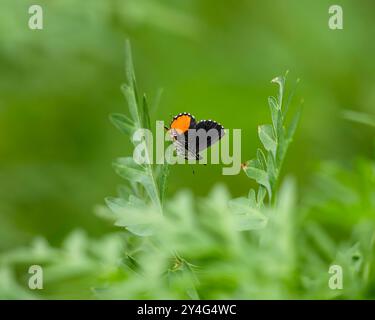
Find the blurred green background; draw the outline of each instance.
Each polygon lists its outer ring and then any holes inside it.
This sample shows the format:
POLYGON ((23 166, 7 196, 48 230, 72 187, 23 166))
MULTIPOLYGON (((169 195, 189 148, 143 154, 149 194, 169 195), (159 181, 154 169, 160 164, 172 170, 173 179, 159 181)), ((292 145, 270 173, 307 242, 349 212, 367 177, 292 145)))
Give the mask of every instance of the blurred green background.
MULTIPOLYGON (((260 144, 257 135, 257 125, 269 122, 268 96, 276 93, 276 86, 269 83, 271 79, 289 69, 288 86, 293 87, 295 80, 301 78, 294 101, 304 100, 303 115, 294 141, 287 156, 283 172, 296 177, 300 196, 310 193, 312 176, 321 162, 329 160, 347 167, 358 157, 374 158, 373 129, 346 121, 339 114, 345 108, 374 114, 375 100, 375 44, 373 40, 375 5, 373 0, 351 1, 338 0, 333 3, 342 5, 344 12, 344 30, 328 29, 328 9, 332 1, 267 0, 263 1, 165 0, 98 0, 76 1, 71 0, 37 1, 44 9, 44 30, 28 29, 28 7, 36 1, 1 0, 0 9, 0 251, 28 244, 36 235, 41 235, 54 245, 59 245, 64 237, 74 229, 82 228, 93 238, 118 229, 110 226, 93 214, 95 206, 103 203, 106 196, 115 194, 121 179, 115 175, 111 166, 113 158, 131 153, 131 144, 109 122, 108 115, 113 112, 127 112, 126 103, 119 89, 125 78, 124 43, 127 38, 131 40, 138 83, 151 100, 155 99, 159 88, 164 88, 160 104, 152 118, 170 123, 171 116, 184 111, 194 114, 197 119, 216 119, 227 128, 242 128, 242 157, 244 161, 253 157, 260 144)), ((192 189, 195 195, 206 196, 214 184, 221 182, 227 185, 232 196, 245 195, 252 184, 243 173, 236 176, 222 176, 218 165, 196 167, 194 176, 190 166, 172 167, 168 189, 169 196, 185 188, 192 189)), ((341 229, 331 222, 329 231, 335 236, 341 229)), ((317 221, 324 223, 326 217, 317 215, 317 221)))

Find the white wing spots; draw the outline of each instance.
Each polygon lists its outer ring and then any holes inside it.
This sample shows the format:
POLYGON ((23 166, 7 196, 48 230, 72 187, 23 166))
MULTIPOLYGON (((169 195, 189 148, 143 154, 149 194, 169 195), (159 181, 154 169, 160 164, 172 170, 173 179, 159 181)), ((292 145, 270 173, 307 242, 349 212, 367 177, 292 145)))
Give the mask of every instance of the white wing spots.
MULTIPOLYGON (((195 116, 187 112, 184 112, 180 113, 178 115, 174 116, 172 122, 177 119, 181 116, 186 115, 190 117, 195 121, 195 116)), ((224 127, 219 123, 213 120, 209 119, 209 120, 204 119, 198 122, 203 122, 208 121, 213 123, 216 124, 221 127, 222 130, 224 130, 224 127)))
POLYGON ((187 112, 182 112, 184 113, 180 113, 173 117, 173 120, 175 120, 181 116, 186 115, 190 117, 195 120, 195 117, 191 114, 187 112))

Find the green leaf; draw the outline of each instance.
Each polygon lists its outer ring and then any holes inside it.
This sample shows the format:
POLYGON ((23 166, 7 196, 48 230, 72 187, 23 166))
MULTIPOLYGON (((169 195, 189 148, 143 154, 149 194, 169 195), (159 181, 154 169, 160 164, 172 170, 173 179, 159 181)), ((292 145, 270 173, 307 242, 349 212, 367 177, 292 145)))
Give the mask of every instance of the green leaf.
POLYGON ((236 228, 239 231, 257 230, 265 228, 267 224, 267 218, 256 210, 253 210, 253 212, 245 215, 236 215, 234 216, 236 228))
POLYGON ((161 206, 160 202, 159 193, 157 186, 154 181, 153 174, 150 167, 146 167, 138 164, 130 157, 126 157, 124 158, 118 158, 113 164, 115 171, 122 177, 127 180, 135 182, 141 183, 144 188, 152 201, 159 207, 161 206))
POLYGON ((284 107, 284 108, 283 112, 284 118, 287 113, 292 100, 295 94, 295 93, 300 81, 299 77, 296 81, 295 85, 290 93, 289 93, 286 104, 284 107))
MULTIPOLYGON (((268 102, 272 120, 272 124, 266 124, 258 127, 258 135, 264 148, 268 153, 266 158, 263 152, 259 148, 257 151, 257 158, 248 162, 243 168, 248 177, 254 179, 263 189, 258 189, 257 202, 257 206, 262 206, 267 191, 269 201, 273 200, 272 196, 275 190, 281 169, 282 164, 290 142, 295 131, 300 114, 297 113, 290 126, 287 133, 284 126, 285 115, 282 110, 284 90, 287 72, 284 76, 280 76, 275 78, 270 82, 278 84, 279 90, 278 99, 272 96, 268 97, 268 102)), ((288 105, 294 92, 287 101, 288 105)))
POLYGON ((137 128, 141 128, 142 127, 139 114, 138 106, 134 89, 130 86, 126 84, 125 84, 121 86, 121 89, 127 101, 128 105, 129 111, 134 122, 134 126, 137 128))
POLYGON ((251 165, 251 163, 250 162, 248 166, 245 166, 244 170, 246 174, 249 178, 253 179, 258 183, 264 186, 268 191, 271 196, 271 189, 267 172, 264 170, 263 170, 251 165))
POLYGON ((285 75, 285 76, 279 76, 275 78, 270 82, 275 83, 277 83, 279 86, 278 105, 279 109, 281 110, 282 108, 283 96, 285 84, 286 75, 287 75, 288 71, 287 71, 285 75))
POLYGON ((156 93, 155 97, 151 100, 153 100, 151 104, 151 113, 155 113, 156 112, 159 105, 160 105, 160 101, 162 96, 163 90, 162 88, 159 88, 156 93))
POLYGON ((259 186, 257 196, 257 202, 258 206, 262 206, 263 204, 264 199, 266 195, 266 191, 267 192, 265 188, 261 186, 259 186))
POLYGON ((278 164, 275 160, 275 159, 271 153, 269 153, 267 159, 267 171, 269 174, 269 176, 276 177, 277 177, 279 168, 278 164))
POLYGON ((248 194, 248 198, 250 202, 250 205, 253 207, 257 206, 256 205, 256 194, 254 189, 250 189, 248 194))
POLYGON ((134 181, 142 183, 143 183, 150 178, 147 176, 147 172, 145 167, 136 163, 132 157, 122 157, 124 158, 119 158, 114 161, 113 165, 115 170, 119 175, 125 179, 130 181, 134 181))
POLYGON ((288 143, 289 144, 292 140, 298 124, 301 114, 301 109, 299 109, 295 114, 289 126, 287 133, 286 139, 288 143))
POLYGON ((240 197, 232 199, 228 202, 228 206, 232 213, 237 214, 242 214, 247 213, 250 208, 252 208, 250 199, 245 197, 240 197))
POLYGON ((154 213, 149 210, 145 203, 140 199, 133 196, 129 201, 119 198, 106 198, 106 202, 108 206, 115 215, 116 219, 115 226, 125 227, 131 232, 139 236, 149 236, 153 234, 154 230, 154 226, 157 220, 154 213))
POLYGON ((371 115, 366 113, 349 110, 345 110, 342 112, 342 116, 346 119, 355 122, 371 126, 375 127, 375 116, 371 115))
POLYGON ((277 145, 274 137, 272 125, 262 125, 258 127, 258 134, 261 141, 265 149, 273 154, 274 158, 276 155, 276 151, 277 145))
POLYGON ((280 108, 277 101, 275 97, 271 96, 269 96, 268 99, 268 101, 270 108, 271 111, 276 110, 276 111, 280 109, 280 108))
POLYGON ((135 74, 133 64, 131 49, 131 45, 129 39, 127 39, 125 43, 125 71, 127 82, 128 85, 132 87, 132 89, 134 89, 133 84, 134 86, 135 78, 135 74))
POLYGON ((265 227, 267 222, 267 218, 260 212, 258 208, 252 207, 251 203, 249 199, 244 197, 241 197, 230 200, 228 205, 230 209, 234 215, 235 224, 237 231, 253 230, 257 230, 265 227))
POLYGON ((117 193, 118 193, 120 197, 126 200, 128 200, 130 195, 133 193, 133 189, 126 185, 120 185, 117 189, 117 193))
MULTIPOLYGON (((131 134, 135 131, 142 128, 147 129, 151 129, 151 123, 146 96, 144 94, 141 106, 138 98, 137 87, 131 53, 130 43, 127 39, 125 47, 126 71, 126 77, 127 83, 121 86, 121 89, 127 101, 130 115, 130 118, 123 115, 116 114, 111 116, 111 120, 119 129, 128 134, 131 134)), ((162 213, 162 209, 160 195, 163 194, 165 189, 160 193, 156 179, 154 167, 151 164, 139 165, 131 158, 123 158, 115 161, 114 166, 115 170, 119 175, 128 180, 133 189, 135 195, 143 196, 143 192, 145 189, 152 202, 159 208, 160 213, 162 213)), ((146 157, 151 158, 146 147, 146 157)))
POLYGON ((266 159, 266 158, 263 151, 261 150, 263 149, 258 148, 257 151, 257 159, 261 166, 261 169, 265 169, 267 164, 266 159))
POLYGON ((271 96, 268 99, 271 115, 273 127, 275 135, 276 138, 278 135, 279 127, 281 123, 282 125, 282 116, 280 108, 278 106, 278 102, 277 102, 275 97, 271 96))
POLYGON ((116 113, 114 113, 110 115, 110 120, 114 125, 117 128, 122 132, 129 136, 131 136, 135 130, 134 123, 133 121, 126 116, 122 114, 116 113))
POLYGON ((163 202, 166 190, 167 183, 167 179, 169 174, 169 164, 167 163, 162 164, 164 165, 160 165, 160 172, 159 172, 157 177, 157 181, 159 192, 160 200, 162 204, 163 202))
POLYGON ((111 210, 115 213, 118 214, 118 213, 122 213, 123 210, 130 209, 144 209, 146 206, 146 202, 141 199, 133 195, 131 195, 128 200, 126 200, 122 198, 108 197, 105 199, 106 203, 111 210))
POLYGON ((143 118, 142 125, 143 123, 144 128, 151 129, 151 123, 150 119, 148 106, 146 96, 144 93, 142 104, 143 108, 142 112, 143 118))
POLYGON ((258 162, 260 161, 256 158, 257 159, 252 159, 246 163, 246 166, 249 167, 249 166, 254 167, 258 169, 262 169, 263 171, 263 167, 261 162, 258 162))

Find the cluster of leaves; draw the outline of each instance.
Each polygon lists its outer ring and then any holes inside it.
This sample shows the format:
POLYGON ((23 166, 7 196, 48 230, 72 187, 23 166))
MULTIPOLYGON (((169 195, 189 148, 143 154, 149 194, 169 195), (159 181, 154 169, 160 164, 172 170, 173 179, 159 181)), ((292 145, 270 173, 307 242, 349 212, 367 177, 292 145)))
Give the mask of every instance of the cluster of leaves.
POLYGON ((258 190, 250 189, 248 197, 242 197, 234 199, 230 202, 231 210, 235 213, 238 218, 237 228, 240 230, 247 230, 258 229, 264 227, 267 221, 266 217, 261 212, 264 205, 264 201, 268 193, 269 205, 275 198, 276 189, 282 166, 288 147, 292 141, 300 116, 300 107, 296 112, 291 122, 290 126, 286 129, 285 124, 286 115, 295 90, 289 95, 285 108, 283 106, 286 76, 275 77, 271 82, 278 84, 279 88, 278 98, 270 96, 268 100, 272 120, 272 124, 259 125, 258 130, 259 138, 265 150, 258 148, 256 158, 248 161, 241 166, 248 177, 255 180, 259 185, 258 190))
MULTIPOLYGON (((149 199, 162 215, 162 204, 165 192, 168 172, 168 164, 155 165, 150 161, 146 161, 143 165, 136 163, 133 157, 118 158, 113 164, 116 172, 123 178, 129 182, 127 186, 122 187, 121 192, 122 198, 107 198, 108 205, 115 211, 117 207, 141 208, 146 204, 142 193, 146 192, 149 199)), ((123 114, 112 114, 110 118, 113 124, 132 139, 134 134, 137 130, 147 129, 151 129, 151 124, 146 97, 144 94, 141 102, 138 96, 131 54, 130 43, 127 41, 126 46, 127 83, 122 86, 122 91, 127 101, 130 115, 130 117, 123 114)), ((131 218, 129 217, 128 227, 135 233, 145 235, 149 232, 145 226, 136 222, 138 214, 131 218)), ((149 150, 147 145, 149 142, 146 135, 140 144, 144 145, 145 159, 151 159, 152 155, 148 154, 149 150)))
MULTIPOLYGON (((131 157, 116 159, 113 167, 129 184, 120 187, 118 197, 105 199, 109 208, 102 206, 96 212, 127 231, 110 234, 98 240, 91 240, 81 231, 73 232, 58 250, 39 238, 29 247, 15 249, 0 255, 0 298, 22 298, 183 299, 276 299, 325 298, 374 298, 375 277, 374 270, 374 258, 375 167, 373 162, 362 161, 354 173, 329 165, 320 168, 320 173, 301 205, 297 206, 297 195, 295 181, 287 177, 277 190, 282 162, 298 121, 298 113, 287 131, 284 127, 286 110, 282 110, 285 76, 274 79, 280 88, 278 99, 269 98, 273 125, 259 126, 259 136, 268 155, 259 149, 255 160, 248 162, 244 169, 248 176, 259 183, 258 191, 250 190, 249 196, 233 199, 225 187, 217 184, 206 198, 195 198, 190 191, 182 190, 173 197, 164 199, 168 167, 163 165, 137 164, 131 157), (44 290, 34 292, 28 289, 28 267, 35 264, 42 265, 44 272, 44 290), (344 273, 344 290, 332 290, 328 287, 329 267, 333 264, 341 265, 344 273), (324 230, 331 223, 339 234, 331 235, 324 230), (268 193, 268 204, 263 203, 268 193), (315 221, 324 222, 320 226, 315 221)), ((145 96, 140 103, 137 92, 129 45, 127 51, 127 84, 122 88, 128 103, 130 116, 114 113, 110 119, 119 129, 131 137, 139 128, 150 128, 149 114, 145 96)))
POLYGON ((29 246, 16 248, 0 255, 0 299, 38 299, 45 298, 54 299, 69 298, 74 299, 91 298, 96 297, 101 288, 105 288, 115 281, 120 281, 126 278, 126 270, 121 265, 125 240, 123 234, 115 233, 109 234, 102 238, 95 240, 89 239, 85 232, 77 230, 67 236, 60 248, 53 248, 44 238, 36 238, 29 246), (29 279, 33 275, 29 273, 29 266, 40 265, 43 269, 43 290, 29 290, 29 279))
MULTIPOLYGON (((190 191, 181 191, 164 202, 164 217, 153 220, 154 231, 152 236, 142 237, 126 232, 111 234, 101 239, 91 240, 82 232, 75 232, 66 239, 61 248, 53 248, 39 238, 27 248, 20 248, 0 255, 0 297, 6 298, 69 298, 134 299, 138 298, 173 299, 191 298, 212 299, 227 298, 236 299, 286 299, 373 298, 375 283, 374 231, 375 193, 375 162, 363 161, 352 171, 330 165, 322 167, 301 207, 296 205, 297 195, 294 180, 286 179, 278 192, 277 200, 273 206, 265 206, 262 211, 268 220, 267 227, 249 232, 237 232, 236 216, 230 213, 228 206, 232 197, 224 186, 216 186, 206 198, 195 199, 190 191), (44 270, 44 290, 32 291, 27 288, 28 277, 27 270, 31 264, 40 264, 44 270), (332 290, 328 288, 329 267, 334 264, 340 265, 343 269, 343 290, 332 290), (338 234, 328 234, 330 222, 335 225, 338 234), (326 221, 322 220, 319 216, 326 216, 326 221), (321 226, 315 221, 323 221, 321 226)), ((114 215, 109 213, 107 208, 101 207, 102 215, 115 220, 122 226, 121 219, 128 219, 129 209, 120 210, 114 215)), ((137 212, 146 220, 149 214, 160 218, 157 208, 149 201, 145 210, 137 212)))
MULTIPOLYGON (((193 199, 188 192, 182 192, 161 208, 162 216, 159 211, 161 197, 157 197, 156 187, 162 188, 151 182, 153 178, 152 171, 135 164, 129 157, 115 163, 116 172, 133 183, 139 182, 152 201, 147 202, 137 194, 124 192, 122 197, 106 199, 108 206, 114 214, 115 224, 123 227, 136 236, 144 238, 128 255, 129 267, 135 272, 139 272, 142 277, 126 282, 128 297, 141 296, 149 297, 151 290, 145 290, 144 283, 151 287, 165 287, 165 291, 160 297, 175 297, 208 298, 252 296, 251 289, 247 293, 248 284, 242 287, 236 275, 241 274, 253 282, 264 272, 264 263, 274 265, 274 256, 267 257, 264 252, 274 252, 270 246, 277 250, 278 259, 286 260, 285 265, 276 275, 262 277, 264 282, 280 277, 286 279, 292 276, 294 260, 292 248, 293 244, 288 232, 291 224, 288 218, 292 211, 294 197, 292 183, 286 183, 285 194, 278 202, 274 201, 274 208, 264 208, 263 203, 267 191, 270 202, 278 179, 281 166, 298 121, 299 112, 287 132, 284 127, 285 112, 281 108, 283 100, 285 77, 279 77, 272 81, 279 84, 280 88, 278 100, 273 97, 269 98, 273 125, 264 125, 259 127, 259 136, 268 154, 267 162, 262 150, 258 149, 258 159, 249 162, 244 169, 248 176, 254 178, 259 184, 258 195, 251 189, 248 198, 231 199, 226 189, 222 187, 215 188, 207 200, 201 201, 206 205, 193 207, 193 199), (225 293, 218 287, 219 295, 205 290, 205 277, 198 272, 204 266, 204 274, 213 275, 223 268, 222 276, 232 278, 232 272, 227 273, 230 269, 234 270, 238 268, 230 282, 233 287, 225 293), (249 240, 247 235, 237 231, 263 229, 276 207, 279 213, 267 229, 272 231, 258 234, 264 250, 257 248, 258 241, 249 240), (178 273, 183 285, 176 292, 160 284, 160 276, 166 273, 169 285, 178 273), (209 268, 212 263, 218 271, 214 272, 209 268), (257 259, 264 260, 261 264, 253 264, 257 259), (254 265, 255 270, 248 269, 250 265, 254 265), (218 247, 222 251, 217 258, 218 247), (250 257, 244 252, 253 252, 250 257)), ((128 58, 128 83, 133 84, 124 88, 132 119, 122 115, 112 115, 111 119, 115 125, 127 134, 131 134, 143 125, 148 125, 147 110, 144 106, 139 112, 132 62, 128 58)), ((280 292, 287 290, 284 285, 280 292)))
POLYGON ((301 237, 307 252, 314 252, 314 254, 305 255, 306 263, 306 275, 316 281, 306 281, 306 285, 313 297, 328 298, 334 297, 355 299, 362 298, 368 299, 374 297, 375 279, 375 258, 374 254, 375 244, 375 163, 368 160, 360 159, 355 162, 354 168, 349 170, 331 162, 322 164, 313 179, 310 187, 303 199, 306 217, 301 232, 301 237), (328 264, 333 264, 341 266, 343 270, 343 289, 335 292, 324 292, 321 288, 327 284, 319 276, 328 264), (335 230, 330 232, 326 230, 335 230))
MULTIPOLYGON (((107 299, 133 299, 138 298, 169 299, 198 298, 208 299, 231 298, 271 298, 294 297, 292 284, 294 277, 294 240, 289 238, 289 225, 294 204, 294 184, 289 180, 282 186, 278 204, 267 213, 274 218, 272 223, 257 234, 238 232, 235 228, 235 217, 228 212, 228 202, 231 197, 225 186, 216 186, 206 199, 195 199, 190 191, 181 191, 172 198, 165 202, 164 217, 153 221, 154 231, 152 236, 142 237, 126 232, 122 235, 114 234, 98 240, 90 240, 81 232, 77 232, 68 237, 61 249, 52 248, 44 241, 38 240, 28 248, 19 249, 0 256, 0 263, 3 272, 8 272, 2 283, 0 295, 6 298, 24 298, 93 297, 107 299), (30 291, 27 287, 27 265, 40 264, 44 271, 44 289, 36 292, 30 291), (9 274, 9 270, 18 271, 18 277, 9 274)), ((139 211, 140 219, 148 220, 148 215, 160 216, 155 206, 151 202, 146 205, 145 211, 139 211)), ((128 218, 129 210, 124 208, 116 212, 115 219, 122 226, 121 220, 128 218)))
MULTIPOLYGON (((279 93, 277 98, 270 96, 268 100, 270 110, 272 119, 272 124, 259 125, 258 130, 259 139, 262 143, 267 154, 267 157, 262 149, 258 148, 256 158, 248 161, 243 165, 243 169, 248 177, 255 180, 260 186, 257 195, 257 204, 262 206, 267 191, 270 204, 274 195, 283 162, 289 145, 292 141, 300 116, 300 109, 296 112, 287 130, 285 127, 285 119, 294 91, 290 95, 287 101, 285 108, 283 108, 284 95, 286 75, 274 78, 271 82, 279 85, 279 93)), ((255 191, 251 191, 251 199, 253 196, 255 191)))

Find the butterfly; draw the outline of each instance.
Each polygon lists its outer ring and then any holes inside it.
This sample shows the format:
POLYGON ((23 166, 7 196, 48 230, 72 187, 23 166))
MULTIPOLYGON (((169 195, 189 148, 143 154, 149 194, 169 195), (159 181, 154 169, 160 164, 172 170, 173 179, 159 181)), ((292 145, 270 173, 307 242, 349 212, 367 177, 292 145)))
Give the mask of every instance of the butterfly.
POLYGON ((190 159, 201 160, 202 158, 199 153, 221 139, 224 134, 224 127, 215 121, 211 120, 202 120, 198 122, 196 121, 194 116, 189 113, 184 112, 177 115, 171 120, 170 128, 165 127, 166 130, 169 131, 178 155, 183 156, 186 160, 190 159))

